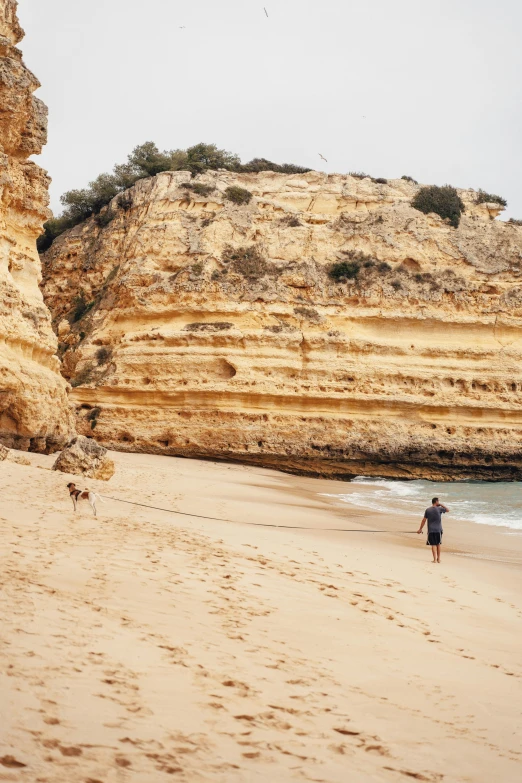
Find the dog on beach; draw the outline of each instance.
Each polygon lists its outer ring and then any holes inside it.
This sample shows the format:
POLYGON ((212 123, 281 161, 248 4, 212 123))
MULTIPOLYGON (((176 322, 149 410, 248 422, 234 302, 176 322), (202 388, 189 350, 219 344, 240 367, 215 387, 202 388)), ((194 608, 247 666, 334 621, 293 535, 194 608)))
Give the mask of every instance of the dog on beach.
POLYGON ((73 503, 75 513, 77 509, 77 504, 79 500, 86 500, 90 503, 94 516, 97 517, 96 500, 101 500, 101 497, 88 489, 82 490, 77 489, 74 483, 71 482, 66 485, 73 503))

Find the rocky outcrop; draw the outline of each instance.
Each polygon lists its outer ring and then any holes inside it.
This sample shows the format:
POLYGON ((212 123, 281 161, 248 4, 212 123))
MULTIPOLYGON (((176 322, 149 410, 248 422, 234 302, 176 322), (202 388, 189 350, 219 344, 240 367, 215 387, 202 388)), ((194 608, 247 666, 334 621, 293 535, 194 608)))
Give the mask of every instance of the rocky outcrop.
POLYGON ((51 320, 40 290, 41 268, 36 248, 36 240, 49 213, 47 208, 49 180, 45 172, 28 159, 31 155, 40 153, 46 138, 46 108, 33 94, 39 83, 23 64, 21 53, 14 45, 24 36, 16 16, 17 3, 12 0, 0 0, 0 442, 23 450, 52 451, 60 447, 70 435, 72 423, 67 400, 67 385, 60 373, 59 361, 55 355, 57 344, 51 325, 51 320))
POLYGON ((458 191, 467 208, 457 229, 410 206, 418 186, 401 179, 379 184, 371 180, 312 172, 293 176, 270 173, 238 175, 212 171, 193 180, 184 172, 166 173, 141 181, 98 215, 61 236, 44 256, 44 294, 56 324, 65 375, 72 380, 79 429, 113 449, 247 461, 302 473, 339 477, 360 474, 405 477, 522 479, 522 227, 494 220, 501 208, 495 204, 478 204, 474 191, 458 191), (230 185, 245 188, 254 195, 248 204, 236 205, 225 196, 230 185), (328 274, 332 264, 344 262, 345 276, 336 281, 328 274))
POLYGON ((114 461, 108 456, 107 449, 97 443, 93 439, 82 436, 77 436, 65 447, 53 465, 53 470, 76 475, 82 475, 86 477, 107 481, 114 475, 115 469, 114 461))
POLYGON ((30 465, 31 463, 29 459, 23 455, 16 451, 11 451, 4 446, 4 445, 0 443, 0 462, 7 460, 23 465, 30 465))

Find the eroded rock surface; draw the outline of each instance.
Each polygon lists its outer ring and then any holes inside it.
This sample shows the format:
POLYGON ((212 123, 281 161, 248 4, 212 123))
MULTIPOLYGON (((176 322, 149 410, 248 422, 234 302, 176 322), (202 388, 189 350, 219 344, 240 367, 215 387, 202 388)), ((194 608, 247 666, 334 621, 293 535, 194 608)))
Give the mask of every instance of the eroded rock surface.
POLYGON ((65 447, 53 465, 53 469, 62 472, 102 480, 108 480, 114 475, 115 467, 113 460, 109 457, 106 449, 91 438, 77 436, 65 447))
POLYGON ((28 159, 30 155, 38 154, 46 140, 47 117, 46 106, 32 94, 40 85, 23 63, 21 52, 15 47, 23 35, 16 16, 17 3, 12 0, 0 0, 0 441, 8 446, 39 451, 52 451, 60 447, 70 435, 73 427, 66 394, 67 384, 61 376, 59 362, 56 356, 57 341, 51 327, 51 319, 40 290, 41 268, 36 248, 36 240, 48 215, 48 178, 45 172, 28 159))
POLYGON ((44 293, 55 322, 66 376, 73 382, 79 429, 113 449, 248 461, 298 472, 340 477, 357 474, 433 478, 522 478, 522 227, 495 220, 499 205, 478 205, 473 191, 458 191, 467 208, 458 229, 410 207, 417 186, 401 179, 380 185, 367 179, 313 172, 292 176, 269 173, 236 175, 222 170, 196 178, 214 190, 203 197, 187 186, 188 172, 164 173, 135 185, 100 215, 62 235, 44 256, 44 293), (336 283, 327 273, 332 263, 353 261, 353 250, 364 254, 355 278, 336 283), (223 196, 229 185, 238 185, 254 193, 249 205, 237 206, 223 196))

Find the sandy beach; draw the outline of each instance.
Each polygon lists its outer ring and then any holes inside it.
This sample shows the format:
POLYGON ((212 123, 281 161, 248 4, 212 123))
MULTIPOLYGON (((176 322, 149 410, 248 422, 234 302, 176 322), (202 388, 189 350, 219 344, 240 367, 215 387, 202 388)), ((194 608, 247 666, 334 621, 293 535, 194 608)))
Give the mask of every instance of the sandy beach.
POLYGON ((404 519, 351 508, 326 495, 349 491, 347 484, 291 476, 259 468, 136 454, 113 454, 118 469, 109 483, 77 480, 108 497, 146 504, 142 506, 106 499, 95 520, 87 503, 74 516, 65 485, 70 477, 49 470, 55 458, 29 454, 30 467, 7 461, 0 464, 2 559, 2 629, 0 651, 0 781, 27 783, 149 783, 172 780, 225 783, 308 781, 329 783, 423 781, 516 783, 522 776, 521 718, 522 536, 470 523, 447 524, 442 565, 432 565, 424 537, 394 531, 416 530, 420 519, 404 519), (145 505, 230 521, 177 515, 145 505))

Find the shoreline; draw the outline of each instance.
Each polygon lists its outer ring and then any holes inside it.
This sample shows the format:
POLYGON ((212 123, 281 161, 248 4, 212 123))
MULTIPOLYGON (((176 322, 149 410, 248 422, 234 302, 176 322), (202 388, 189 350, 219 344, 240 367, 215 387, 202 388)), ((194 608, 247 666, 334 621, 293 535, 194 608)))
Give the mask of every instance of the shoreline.
MULTIPOLYGON (((504 526, 483 524, 472 521, 452 518, 450 513, 445 520, 445 537, 443 541, 443 553, 449 553, 464 557, 472 557, 522 568, 522 532, 504 526)), ((404 514, 400 520, 401 532, 396 530, 396 517, 391 517, 383 512, 354 505, 340 499, 339 494, 347 495, 356 490, 350 482, 344 482, 342 492, 332 492, 338 482, 325 479, 315 479, 312 487, 300 484, 300 477, 296 477, 295 494, 306 493, 310 500, 328 506, 338 517, 356 520, 355 524, 365 527, 375 526, 384 531, 376 536, 389 534, 386 539, 408 548, 417 547, 420 542, 425 542, 426 534, 414 535, 420 524, 422 517, 422 510, 417 516, 404 514), (402 532, 411 524, 411 533, 402 532)), ((357 492, 364 491, 364 485, 357 485, 357 492)))

